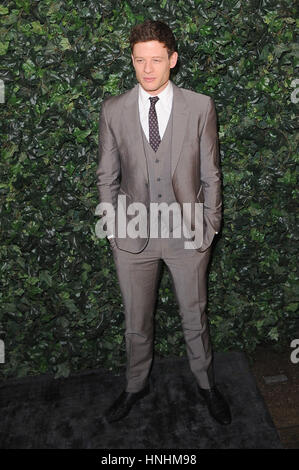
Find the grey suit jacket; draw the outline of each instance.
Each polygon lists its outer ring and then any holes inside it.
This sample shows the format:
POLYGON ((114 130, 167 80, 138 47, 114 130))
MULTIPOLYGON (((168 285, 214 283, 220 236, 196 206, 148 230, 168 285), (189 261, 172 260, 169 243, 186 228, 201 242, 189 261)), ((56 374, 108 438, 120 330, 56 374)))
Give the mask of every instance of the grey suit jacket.
MULTIPOLYGON (((172 81, 173 89, 173 122, 171 162, 171 174, 174 193, 177 201, 182 209, 184 202, 203 202, 203 243, 197 251, 205 251, 211 244, 215 233, 219 231, 221 222, 221 176, 219 164, 219 153, 217 129, 217 119, 213 100, 209 96, 178 87, 172 81)), ((102 104, 99 125, 99 161, 96 173, 100 202, 110 202, 117 212, 117 198, 119 194, 125 196, 127 206, 133 202, 141 202, 148 208, 150 203, 149 186, 146 158, 144 151, 138 104, 138 84, 133 88, 121 95, 108 97, 102 104)), ((118 237, 117 217, 116 219, 116 245, 120 249, 135 253, 142 251, 147 244, 148 236, 133 239, 128 237, 122 238, 118 237)), ((196 229, 192 219, 191 228, 196 229)))

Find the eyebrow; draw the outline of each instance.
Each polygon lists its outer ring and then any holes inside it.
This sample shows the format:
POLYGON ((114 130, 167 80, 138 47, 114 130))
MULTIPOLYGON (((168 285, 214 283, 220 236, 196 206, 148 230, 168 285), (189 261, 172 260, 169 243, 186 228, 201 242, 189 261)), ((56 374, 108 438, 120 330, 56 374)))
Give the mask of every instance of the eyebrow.
MULTIPOLYGON (((150 58, 159 58, 163 59, 163 56, 153 56, 150 58)), ((140 58, 145 58, 141 56, 136 56, 135 59, 140 58)))

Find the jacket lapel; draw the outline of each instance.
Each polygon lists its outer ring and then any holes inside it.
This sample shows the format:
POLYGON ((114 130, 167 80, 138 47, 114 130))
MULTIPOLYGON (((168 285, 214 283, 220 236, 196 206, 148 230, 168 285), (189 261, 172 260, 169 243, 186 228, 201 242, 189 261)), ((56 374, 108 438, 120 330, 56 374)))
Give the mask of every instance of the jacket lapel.
POLYGON ((173 177, 174 172, 178 163, 185 134, 187 126, 188 118, 188 109, 185 100, 183 96, 182 90, 172 82, 173 88, 173 118, 172 141, 172 150, 171 173, 171 177, 173 177))
POLYGON ((141 123, 140 124, 138 101, 138 84, 136 84, 134 88, 129 91, 127 97, 126 101, 124 105, 124 111, 123 120, 126 130, 126 139, 128 142, 128 148, 130 148, 130 153, 134 152, 135 155, 134 160, 139 164, 147 182, 149 180, 145 152, 143 143, 141 123))

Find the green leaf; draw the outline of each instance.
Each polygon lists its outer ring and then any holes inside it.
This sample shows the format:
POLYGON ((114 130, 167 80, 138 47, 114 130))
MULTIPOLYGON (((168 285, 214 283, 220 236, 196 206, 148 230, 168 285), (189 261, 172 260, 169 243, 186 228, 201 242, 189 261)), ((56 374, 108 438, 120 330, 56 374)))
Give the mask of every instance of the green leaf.
POLYGON ((63 50, 70 50, 72 48, 70 43, 68 39, 68 38, 63 37, 63 39, 62 37, 60 41, 60 45, 62 49, 63 50))
POLYGON ((50 287, 53 285, 52 278, 48 270, 47 270, 40 272, 39 277, 40 281, 45 282, 46 285, 50 287))
POLYGON ((1 42, 0 40, 0 55, 5 55, 8 49, 9 45, 9 41, 1 42))
POLYGON ((0 5, 0 15, 5 15, 9 13, 9 12, 8 8, 2 5, 0 5))

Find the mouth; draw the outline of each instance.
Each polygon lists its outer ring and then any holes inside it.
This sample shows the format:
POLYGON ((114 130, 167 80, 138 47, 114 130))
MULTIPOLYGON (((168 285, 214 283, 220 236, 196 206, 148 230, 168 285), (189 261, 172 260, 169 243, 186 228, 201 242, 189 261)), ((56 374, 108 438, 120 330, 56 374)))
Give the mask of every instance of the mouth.
POLYGON ((156 79, 154 78, 144 77, 144 80, 148 82, 154 81, 156 79))

